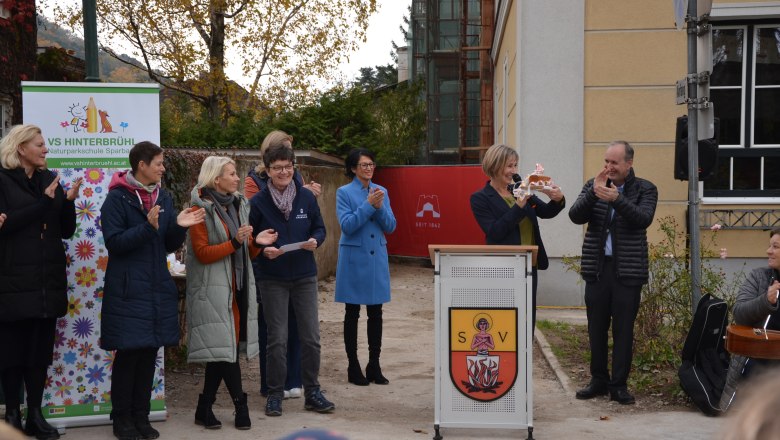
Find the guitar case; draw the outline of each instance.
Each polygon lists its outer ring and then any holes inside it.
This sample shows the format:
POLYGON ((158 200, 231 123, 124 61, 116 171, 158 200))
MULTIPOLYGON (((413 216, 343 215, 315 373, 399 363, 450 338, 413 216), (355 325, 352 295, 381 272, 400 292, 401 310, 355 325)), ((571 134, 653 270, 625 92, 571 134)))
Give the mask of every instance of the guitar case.
POLYGON ((705 294, 700 299, 682 350, 682 363, 678 371, 681 387, 699 409, 708 416, 716 416, 722 413, 719 402, 724 387, 729 363, 729 358, 724 346, 724 339, 728 317, 728 306, 726 302, 709 294, 705 294))

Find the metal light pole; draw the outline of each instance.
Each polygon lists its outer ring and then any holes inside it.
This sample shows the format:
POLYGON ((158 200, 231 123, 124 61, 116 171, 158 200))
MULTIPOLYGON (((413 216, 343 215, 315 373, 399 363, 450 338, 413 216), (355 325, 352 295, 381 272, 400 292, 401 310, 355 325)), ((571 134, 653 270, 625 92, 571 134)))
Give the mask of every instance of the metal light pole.
POLYGON ((691 288, 692 308, 694 314, 701 296, 701 254, 699 220, 699 164, 698 141, 714 137, 714 110, 709 98, 709 83, 712 64, 711 26, 708 21, 712 6, 712 0, 688 0, 688 9, 686 18, 688 38, 687 42, 688 56, 687 95, 688 113, 688 204, 690 268, 692 284, 691 288))
POLYGON ((82 0, 85 50, 86 72, 86 81, 91 82, 100 82, 99 73, 97 36, 96 13, 96 0, 82 0))
POLYGON ((692 299, 692 306, 694 313, 701 295, 701 266, 699 228, 698 165, 698 89, 697 54, 698 21, 696 0, 689 0, 688 11, 688 17, 686 17, 688 38, 687 42, 688 60, 688 95, 689 99, 688 112, 688 199, 690 246, 690 265, 692 285, 691 295, 692 299))

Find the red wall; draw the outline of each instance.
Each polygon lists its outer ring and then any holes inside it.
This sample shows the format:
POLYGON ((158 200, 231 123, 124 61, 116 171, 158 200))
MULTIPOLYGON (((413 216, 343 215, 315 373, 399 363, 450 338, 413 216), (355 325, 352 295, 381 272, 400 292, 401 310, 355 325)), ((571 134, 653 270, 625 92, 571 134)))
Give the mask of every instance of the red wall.
POLYGON ((397 221, 397 228, 393 234, 388 235, 388 251, 391 255, 425 257, 429 257, 428 244, 485 244, 485 236, 474 219, 469 202, 470 195, 484 186, 488 179, 478 166, 416 166, 390 167, 378 169, 374 176, 373 181, 387 188, 391 205, 397 221))

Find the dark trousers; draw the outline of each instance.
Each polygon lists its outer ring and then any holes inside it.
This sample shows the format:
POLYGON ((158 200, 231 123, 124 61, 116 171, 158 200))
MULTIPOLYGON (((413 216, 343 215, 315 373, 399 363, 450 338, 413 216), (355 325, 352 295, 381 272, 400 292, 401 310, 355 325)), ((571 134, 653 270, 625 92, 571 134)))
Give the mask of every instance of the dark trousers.
POLYGON ((240 354, 237 352, 236 362, 208 362, 206 366, 203 391, 203 395, 212 401, 216 398, 217 391, 223 380, 233 401, 243 398, 243 391, 241 377, 241 369, 238 359, 240 354))
MULTIPOLYGON (((301 370, 301 354, 297 323, 294 309, 290 305, 288 309, 288 330, 287 353, 287 374, 284 389, 289 390, 302 387, 301 370)), ((261 394, 268 395, 267 374, 267 351, 268 335, 267 326, 264 315, 264 311, 262 301, 258 305, 259 358, 261 390, 261 394)))
MULTIPOLYGON (((366 305, 366 313, 368 318, 367 325, 367 333, 369 348, 369 358, 370 362, 374 363, 378 362, 380 355, 382 342, 383 320, 382 304, 376 304, 374 305, 366 305)), ((360 315, 361 304, 345 303, 344 332, 344 340, 348 361, 352 364, 358 364, 357 347, 358 322, 360 315)))
POLYGON ((116 350, 111 381, 112 417, 134 414, 148 414, 150 410, 150 402, 158 348, 143 348, 128 350, 116 350))
POLYGON ((290 281, 263 280, 259 283, 268 335, 267 354, 267 365, 269 397, 282 398, 287 374, 288 312, 290 305, 294 308, 301 347, 301 377, 306 393, 318 390, 320 385, 318 380, 321 360, 320 355, 321 350, 318 311, 317 278, 313 276, 290 281))
POLYGON ((41 407, 42 399, 47 372, 47 367, 40 366, 38 367, 11 367, 4 369, 0 372, 0 381, 2 384, 3 394, 5 398, 6 409, 20 409, 22 383, 24 383, 27 393, 27 405, 30 407, 41 407))
POLYGON ((641 297, 641 285, 624 285, 617 277, 614 262, 610 260, 605 262, 599 281, 586 283, 585 295, 591 356, 590 368, 592 379, 595 383, 608 385, 610 389, 625 388, 633 357, 633 331, 641 297), (613 346, 612 359, 612 374, 610 378, 608 366, 608 334, 611 323, 612 327, 613 346))

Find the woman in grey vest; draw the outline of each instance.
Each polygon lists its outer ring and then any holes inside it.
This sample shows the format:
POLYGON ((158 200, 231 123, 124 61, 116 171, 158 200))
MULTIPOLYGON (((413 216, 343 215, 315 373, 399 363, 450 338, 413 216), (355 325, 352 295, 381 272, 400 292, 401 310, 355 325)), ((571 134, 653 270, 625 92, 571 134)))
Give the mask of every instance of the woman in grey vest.
POLYGON ((224 380, 235 406, 235 428, 243 430, 251 428, 247 402, 247 394, 243 391, 238 356, 241 351, 250 359, 258 354, 257 307, 255 283, 250 261, 260 252, 260 244, 272 244, 277 236, 269 229, 252 238, 252 227, 248 225, 249 206, 244 196, 237 192, 240 179, 236 172, 234 161, 226 157, 213 156, 206 159, 202 166, 196 187, 191 191, 191 202, 194 207, 205 210, 205 221, 190 229, 187 244, 187 288, 188 362, 206 362, 204 385, 195 414, 195 423, 214 430, 221 427, 212 410, 220 384, 224 380))

